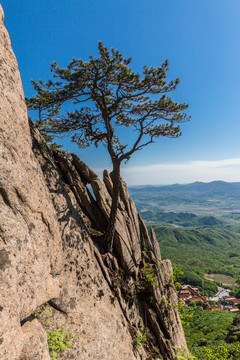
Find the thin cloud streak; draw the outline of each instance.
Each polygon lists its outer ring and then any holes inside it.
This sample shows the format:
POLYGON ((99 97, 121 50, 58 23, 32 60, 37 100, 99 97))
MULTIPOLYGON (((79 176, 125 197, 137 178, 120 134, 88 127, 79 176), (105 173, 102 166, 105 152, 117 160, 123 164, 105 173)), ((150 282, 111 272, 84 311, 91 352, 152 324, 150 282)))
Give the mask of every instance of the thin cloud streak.
MULTIPOLYGON (((121 173, 128 185, 159 185, 179 183, 189 183, 197 181, 208 182, 216 180, 221 180, 231 182, 240 182, 240 158, 211 161, 200 161, 202 160, 187 162, 175 163, 155 164, 143 166, 123 167, 121 173)), ((102 169, 95 169, 100 177, 102 173, 102 169)))

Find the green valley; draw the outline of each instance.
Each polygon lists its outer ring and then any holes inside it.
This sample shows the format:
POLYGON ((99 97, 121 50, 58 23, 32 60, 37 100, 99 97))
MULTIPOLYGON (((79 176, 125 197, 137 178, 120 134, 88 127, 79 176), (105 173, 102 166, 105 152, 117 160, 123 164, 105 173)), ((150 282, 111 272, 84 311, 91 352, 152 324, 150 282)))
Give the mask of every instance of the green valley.
MULTIPOLYGON (((200 292, 206 297, 215 295, 218 290, 218 284, 232 289, 230 294, 240 298, 240 183, 227 183, 220 181, 209 183, 196 183, 185 185, 131 187, 130 191, 140 213, 147 226, 154 228, 161 250, 162 258, 171 259, 172 263, 184 272, 179 280, 183 284, 188 284, 199 288, 200 292)), ((189 349, 192 355, 188 359, 205 360, 240 360, 240 317, 235 314, 225 310, 203 310, 200 303, 193 303, 186 307, 179 301, 179 309, 189 349)))
MULTIPOLYGON (((224 229, 212 227, 179 228, 152 224, 157 236, 160 246, 163 258, 170 258, 174 264, 183 270, 184 274, 182 281, 198 287, 202 290, 204 274, 222 274, 238 278, 240 271, 240 234, 224 229)), ((206 294, 211 295, 218 290, 215 283, 209 280, 205 280, 204 283, 206 294)))
POLYGON ((228 285, 233 285, 238 278, 240 273, 240 183, 229 183, 221 181, 216 181, 209 183, 196 182, 192 184, 182 185, 177 184, 165 186, 138 186, 130 188, 130 192, 144 221, 155 230, 160 246, 163 258, 170 258, 175 265, 184 271, 182 282, 191 284, 205 290, 205 295, 213 295, 217 290, 217 284, 222 283, 227 284, 223 276, 230 276, 228 285))
POLYGON ((189 321, 184 330, 189 350, 193 356, 192 359, 201 360, 239 360, 240 356, 240 345, 239 341, 240 335, 240 317, 227 311, 219 310, 217 311, 205 310, 193 303, 191 306, 183 311, 188 312, 189 321))

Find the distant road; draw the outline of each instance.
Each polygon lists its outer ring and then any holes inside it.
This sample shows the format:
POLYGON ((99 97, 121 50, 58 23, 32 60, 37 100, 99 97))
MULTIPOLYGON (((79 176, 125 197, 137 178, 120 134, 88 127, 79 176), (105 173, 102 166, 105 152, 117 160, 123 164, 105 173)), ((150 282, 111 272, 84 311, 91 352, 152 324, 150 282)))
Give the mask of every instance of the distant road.
POLYGON ((217 302, 221 299, 226 296, 229 296, 230 291, 229 289, 221 288, 223 287, 218 287, 218 293, 213 297, 209 297, 209 301, 210 300, 217 302))

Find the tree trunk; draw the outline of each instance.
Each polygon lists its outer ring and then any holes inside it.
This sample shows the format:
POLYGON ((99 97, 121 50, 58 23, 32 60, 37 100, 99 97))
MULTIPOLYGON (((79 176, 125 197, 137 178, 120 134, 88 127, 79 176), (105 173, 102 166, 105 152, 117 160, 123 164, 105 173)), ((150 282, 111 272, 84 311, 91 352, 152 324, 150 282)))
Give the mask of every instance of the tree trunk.
POLYGON ((105 240, 107 244, 108 250, 110 252, 112 252, 113 248, 114 235, 115 231, 116 219, 119 200, 120 184, 120 162, 115 160, 113 162, 112 180, 113 184, 113 192, 111 209, 109 221, 108 226, 106 233, 105 240))

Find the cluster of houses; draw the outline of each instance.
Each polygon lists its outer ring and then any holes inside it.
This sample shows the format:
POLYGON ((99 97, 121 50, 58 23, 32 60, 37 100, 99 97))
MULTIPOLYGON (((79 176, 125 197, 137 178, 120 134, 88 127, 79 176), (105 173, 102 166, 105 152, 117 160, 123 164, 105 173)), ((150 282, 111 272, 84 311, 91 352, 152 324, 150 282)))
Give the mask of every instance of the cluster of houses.
POLYGON ((228 310, 231 312, 236 312, 240 311, 240 299, 238 299, 232 296, 226 296, 219 300, 219 303, 221 303, 223 307, 223 309, 228 310))
POLYGON ((216 310, 221 310, 221 309, 230 311, 231 312, 236 312, 240 311, 240 299, 238 299, 233 296, 227 296, 219 297, 217 301, 218 305, 211 305, 209 301, 211 298, 207 299, 199 293, 199 292, 198 288, 195 288, 189 285, 182 285, 179 291, 178 290, 178 295, 179 299, 183 302, 185 306, 189 306, 192 303, 197 302, 201 302, 202 304, 203 309, 216 310))

